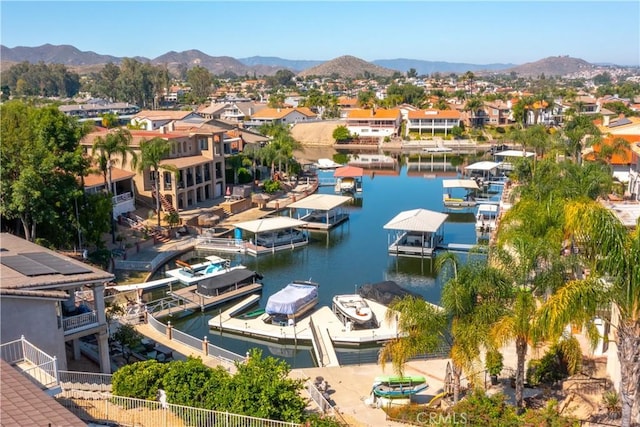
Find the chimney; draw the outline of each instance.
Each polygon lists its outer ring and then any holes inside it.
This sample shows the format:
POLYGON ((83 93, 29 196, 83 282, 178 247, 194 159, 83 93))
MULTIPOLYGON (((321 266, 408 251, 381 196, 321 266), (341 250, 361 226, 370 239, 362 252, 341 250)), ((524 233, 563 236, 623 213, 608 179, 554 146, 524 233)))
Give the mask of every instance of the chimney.
POLYGON ((604 126, 608 127, 610 123, 610 117, 608 115, 604 115, 603 118, 603 126, 604 126))

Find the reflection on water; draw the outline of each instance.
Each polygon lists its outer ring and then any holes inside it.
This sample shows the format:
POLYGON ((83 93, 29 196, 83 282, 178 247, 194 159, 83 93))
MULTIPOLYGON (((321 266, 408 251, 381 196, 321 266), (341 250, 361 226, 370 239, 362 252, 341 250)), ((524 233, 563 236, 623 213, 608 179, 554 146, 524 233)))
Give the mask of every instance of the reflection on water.
MULTIPOLYGON (((433 259, 393 257, 388 255, 389 234, 382 226, 402 211, 421 208, 444 213, 442 202, 442 178, 425 178, 421 176, 407 176, 404 166, 398 176, 375 175, 375 179, 365 174, 361 205, 344 207, 350 212, 350 220, 328 232, 311 232, 311 244, 294 250, 262 255, 258 257, 238 254, 217 254, 231 259, 232 263, 241 263, 264 276, 262 296, 257 306, 264 307, 267 298, 293 280, 312 280, 319 283, 319 306, 330 306, 333 295, 344 293, 353 293, 356 287, 365 284, 390 280, 436 304, 439 302, 443 276, 435 272, 433 259)), ((198 313, 189 317, 173 320, 174 327, 200 338, 207 336, 211 343, 241 354, 255 347, 260 347, 265 355, 278 355, 295 367, 315 366, 309 343, 288 343, 284 345, 257 341, 209 330, 207 322, 214 313, 198 313)), ((444 243, 476 243, 475 223, 472 213, 455 212, 444 226, 444 243)), ((378 348, 350 348, 337 351, 342 363, 370 363, 377 359, 378 348)), ((180 259, 200 258, 213 252, 193 251, 180 259)), ((333 187, 320 187, 319 193, 333 194, 333 187)), ((329 171, 321 174, 329 179, 333 172, 329 171)), ((216 315, 220 309, 214 309, 216 315)))

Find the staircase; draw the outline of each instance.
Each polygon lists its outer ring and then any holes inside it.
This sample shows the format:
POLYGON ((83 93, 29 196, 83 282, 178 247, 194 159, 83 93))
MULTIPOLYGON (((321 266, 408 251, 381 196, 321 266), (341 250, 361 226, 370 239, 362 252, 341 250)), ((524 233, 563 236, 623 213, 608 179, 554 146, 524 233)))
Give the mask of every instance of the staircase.
POLYGON ((160 202, 161 202, 162 210, 169 213, 178 213, 177 211, 172 204, 168 201, 164 195, 156 191, 156 187, 152 185, 152 193, 153 197, 158 197, 158 193, 159 194, 160 202))

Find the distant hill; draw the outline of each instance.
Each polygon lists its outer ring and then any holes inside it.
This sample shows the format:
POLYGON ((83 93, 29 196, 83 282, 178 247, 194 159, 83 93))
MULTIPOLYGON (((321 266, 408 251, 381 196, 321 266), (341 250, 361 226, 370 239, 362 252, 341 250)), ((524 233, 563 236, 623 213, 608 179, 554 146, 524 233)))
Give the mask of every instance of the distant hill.
POLYGON ((430 75, 437 72, 442 73, 455 73, 460 74, 469 71, 473 72, 487 70, 502 70, 513 67, 517 64, 484 64, 484 65, 464 63, 454 63, 400 58, 396 59, 374 60, 373 63, 380 66, 400 71, 405 73, 412 68, 416 70, 419 75, 430 75))
POLYGON ((272 67, 276 69, 288 69, 297 73, 321 64, 326 61, 316 60, 290 60, 277 57, 272 57, 252 56, 254 57, 242 58, 237 59, 244 64, 253 67, 262 65, 272 67))
MULTIPOLYGON (((3 61, 22 62, 26 61, 32 63, 44 62, 45 63, 55 63, 73 66, 113 63, 120 63, 122 59, 114 56, 106 55, 101 55, 91 51, 81 51, 74 47, 69 45, 56 45, 47 44, 37 47, 26 47, 20 46, 13 48, 8 48, 0 44, 0 56, 3 61)), ((145 58, 137 57, 138 60, 149 61, 145 58)))
POLYGON ((376 76, 391 77, 397 70, 388 69, 352 56, 345 55, 323 63, 314 67, 302 71, 298 75, 303 77, 308 76, 326 76, 337 75, 344 78, 355 78, 364 76, 367 73, 376 76))
POLYGON ((170 51, 150 61, 154 64, 166 64, 170 70, 175 72, 179 64, 186 64, 188 68, 199 66, 206 68, 215 75, 219 75, 229 72, 238 75, 253 74, 253 69, 245 65, 236 59, 228 56, 214 57, 208 55, 198 50, 189 50, 181 52, 170 51))
MULTIPOLYGON (((263 57, 259 56, 237 59, 227 56, 211 56, 198 50, 189 50, 181 52, 168 52, 152 60, 144 57, 134 57, 137 61, 158 64, 166 64, 170 70, 175 73, 179 64, 185 64, 189 67, 201 65, 216 75, 231 73, 238 75, 273 76, 279 69, 288 69, 303 76, 308 75, 321 75, 325 76, 336 74, 346 77, 362 76, 366 72, 373 75, 384 76, 391 76, 396 70, 404 75, 411 67, 421 75, 440 73, 461 73, 472 71, 479 75, 487 73, 515 73, 525 76, 538 76, 544 74, 550 76, 562 76, 598 67, 583 60, 566 56, 550 57, 534 62, 521 65, 505 64, 474 64, 441 62, 406 59, 387 59, 368 62, 352 56, 344 56, 328 61, 304 60, 291 60, 274 57, 263 57)), ((38 47, 29 47, 19 46, 12 49, 0 44, 0 69, 5 70, 13 64, 25 61, 32 63, 44 62, 48 64, 55 63, 63 64, 82 75, 98 70, 106 63, 120 64, 123 58, 109 55, 103 55, 90 51, 81 51, 71 45, 56 45, 46 44, 38 47)))
POLYGON ((565 56, 555 56, 545 58, 535 62, 527 63, 504 70, 506 74, 513 72, 523 76, 532 76, 536 77, 543 74, 546 76, 563 76, 576 73, 582 71, 587 71, 598 67, 581 59, 565 56))

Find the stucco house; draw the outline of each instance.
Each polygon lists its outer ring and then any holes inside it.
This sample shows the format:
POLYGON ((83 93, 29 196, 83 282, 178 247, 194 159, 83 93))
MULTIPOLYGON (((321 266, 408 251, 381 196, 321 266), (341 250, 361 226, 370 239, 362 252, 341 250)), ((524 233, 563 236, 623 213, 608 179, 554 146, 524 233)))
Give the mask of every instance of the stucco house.
POLYGON ((103 373, 111 373, 108 339, 108 327, 105 312, 104 291, 106 283, 113 281, 114 275, 95 267, 43 247, 8 233, 0 233, 0 244, 0 330, 2 343, 18 340, 23 336, 44 352, 57 358, 58 369, 67 370, 67 345, 75 359, 80 357, 80 340, 91 337, 97 344, 100 367, 103 373))
POLYGON ((361 137, 386 137, 399 136, 400 129, 402 118, 402 112, 398 109, 356 109, 349 111, 346 120, 346 125, 349 131, 353 135, 357 135, 361 137))

